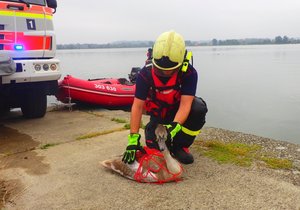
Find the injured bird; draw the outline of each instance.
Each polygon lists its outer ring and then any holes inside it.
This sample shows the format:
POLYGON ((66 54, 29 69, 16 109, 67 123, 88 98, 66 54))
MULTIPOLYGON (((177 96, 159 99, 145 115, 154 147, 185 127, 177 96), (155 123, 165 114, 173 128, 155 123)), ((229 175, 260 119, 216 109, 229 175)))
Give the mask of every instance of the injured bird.
POLYGON ((175 159, 171 155, 166 145, 167 135, 167 131, 165 127, 159 123, 155 131, 156 139, 158 143, 160 151, 156 149, 152 149, 144 146, 145 153, 138 151, 137 155, 137 159, 131 164, 124 163, 122 160, 122 157, 120 157, 113 159, 102 161, 101 165, 108 169, 113 171, 125 177, 139 182, 158 183, 163 183, 168 182, 177 181, 181 180, 183 169, 180 163, 175 159))

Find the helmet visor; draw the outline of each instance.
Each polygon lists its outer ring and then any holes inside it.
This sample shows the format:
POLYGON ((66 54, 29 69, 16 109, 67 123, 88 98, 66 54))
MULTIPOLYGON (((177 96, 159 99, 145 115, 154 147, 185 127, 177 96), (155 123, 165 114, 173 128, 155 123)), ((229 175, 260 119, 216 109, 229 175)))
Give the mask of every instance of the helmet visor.
POLYGON ((182 64, 180 63, 171 61, 168 56, 163 56, 159 59, 157 59, 153 58, 152 61, 154 65, 155 66, 160 69, 163 70, 167 71, 176 69, 182 64))

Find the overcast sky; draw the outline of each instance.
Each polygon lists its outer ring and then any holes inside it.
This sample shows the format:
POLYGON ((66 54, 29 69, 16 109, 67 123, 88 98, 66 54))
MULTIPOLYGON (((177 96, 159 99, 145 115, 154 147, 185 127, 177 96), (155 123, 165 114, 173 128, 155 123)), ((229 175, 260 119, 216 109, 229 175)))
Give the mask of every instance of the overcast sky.
POLYGON ((149 0, 147 1, 141 0, 58 0, 58 6, 57 11, 54 17, 54 21, 58 44, 77 43, 97 43, 101 44, 110 42, 127 40, 131 41, 136 40, 155 40, 159 34, 172 29, 182 34, 185 39, 195 41, 201 40, 222 39, 257 38, 273 38, 278 35, 292 37, 300 37, 300 0, 149 0))

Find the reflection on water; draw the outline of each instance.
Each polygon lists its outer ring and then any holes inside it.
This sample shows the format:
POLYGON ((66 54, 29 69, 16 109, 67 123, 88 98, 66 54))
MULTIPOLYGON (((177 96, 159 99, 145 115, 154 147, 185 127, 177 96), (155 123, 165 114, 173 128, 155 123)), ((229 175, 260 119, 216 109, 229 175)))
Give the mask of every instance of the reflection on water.
MULTIPOLYGON (((203 97, 208 102, 209 110, 207 117, 207 125, 217 127, 254 134, 266 137, 293 142, 300 143, 300 99, 300 45, 267 45, 263 46, 233 46, 211 47, 191 47, 194 57, 194 66, 198 70, 199 80, 197 94, 203 97)), ((146 56, 147 48, 138 48, 126 49, 67 50, 58 51, 57 56, 61 61, 64 75, 70 74, 74 76, 87 79, 101 77, 126 77, 133 66, 143 66, 146 56)))

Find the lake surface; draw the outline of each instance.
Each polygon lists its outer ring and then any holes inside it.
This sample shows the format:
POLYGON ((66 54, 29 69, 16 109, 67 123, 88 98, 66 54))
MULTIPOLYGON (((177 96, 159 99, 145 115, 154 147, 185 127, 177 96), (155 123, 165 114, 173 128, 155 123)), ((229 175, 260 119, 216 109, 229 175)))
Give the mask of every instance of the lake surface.
MULTIPOLYGON (((192 50, 194 57, 194 66, 198 71, 199 78, 198 83, 197 95, 203 97, 207 102, 209 111, 207 115, 207 126, 210 126, 233 130, 300 144, 300 45, 264 45, 262 46, 233 46, 211 47, 191 47, 187 49, 192 50)), ((61 61, 61 66, 63 70, 63 76, 68 74, 85 79, 92 78, 115 77, 127 77, 132 67, 139 67, 143 66, 146 56, 146 48, 122 49, 70 50, 59 50, 56 55, 61 61)))

